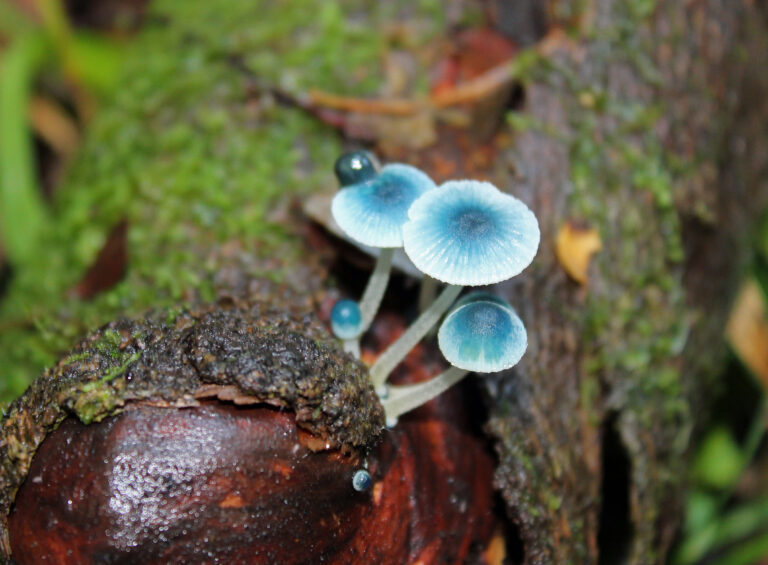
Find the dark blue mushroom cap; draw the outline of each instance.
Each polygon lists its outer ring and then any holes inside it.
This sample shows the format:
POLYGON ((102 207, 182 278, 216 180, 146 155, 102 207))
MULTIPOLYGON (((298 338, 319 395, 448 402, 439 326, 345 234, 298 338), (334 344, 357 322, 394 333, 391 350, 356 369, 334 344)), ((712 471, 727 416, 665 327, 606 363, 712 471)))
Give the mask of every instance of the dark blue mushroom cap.
POLYGON ((417 168, 402 164, 390 164, 383 167, 379 175, 369 181, 349 186, 340 190, 332 201, 332 213, 335 221, 348 236, 362 244, 382 248, 394 248, 403 246, 402 226, 408 219, 408 210, 416 199, 435 187, 434 182, 424 173, 417 168))
POLYGON ((337 160, 334 166, 334 172, 341 186, 344 187, 368 181, 377 176, 379 167, 376 157, 368 151, 362 150, 356 150, 341 155, 337 160))
POLYGON ((348 299, 338 300, 331 312, 331 328, 335 336, 341 339, 352 339, 358 336, 362 328, 362 318, 361 311, 357 302, 348 299))
POLYGON ((469 371, 485 373, 501 371, 517 364, 527 349, 527 335, 524 325, 511 307, 499 299, 495 300, 480 299, 467 302, 455 309, 447 316, 438 333, 438 344, 445 358, 454 366, 469 371))
POLYGON ((420 197, 409 210, 409 220, 403 227, 404 249, 416 267, 431 277, 449 284, 475 286, 493 284, 515 276, 528 266, 536 255, 540 239, 539 223, 532 211, 520 200, 499 190, 490 183, 477 181, 464 180, 448 182, 420 197))

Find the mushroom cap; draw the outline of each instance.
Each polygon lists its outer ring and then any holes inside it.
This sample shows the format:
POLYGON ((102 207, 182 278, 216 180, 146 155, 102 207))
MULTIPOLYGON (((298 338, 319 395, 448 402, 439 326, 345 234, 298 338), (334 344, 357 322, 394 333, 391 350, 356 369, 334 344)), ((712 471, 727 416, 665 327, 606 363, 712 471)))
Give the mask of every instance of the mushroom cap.
POLYGON ((352 300, 346 299, 338 301, 332 309, 330 318, 332 330, 335 336, 341 339, 351 339, 358 336, 362 327, 362 315, 358 303, 352 300))
POLYGON ((403 243, 402 225, 408 220, 408 211, 415 200, 436 186, 428 176, 417 168, 402 164, 390 164, 383 167, 379 175, 371 180, 343 188, 334 197, 331 208, 333 217, 343 231, 353 239, 365 245, 384 248, 402 247, 403 243))
POLYGON ((510 368, 519 362, 527 347, 527 334, 523 323, 510 306, 498 300, 479 299, 465 303, 448 314, 438 333, 438 343, 441 351, 445 357, 453 366, 469 371, 485 373, 495 372, 510 368))
POLYGON ((335 174, 341 186, 344 187, 368 181, 376 177, 380 167, 377 159, 371 152, 364 150, 356 150, 341 155, 336 161, 334 167, 335 174))
POLYGON ((520 200, 499 190, 488 182, 464 180, 447 182, 417 199, 408 211, 409 220, 403 227, 404 249, 413 263, 427 275, 449 284, 475 286, 493 284, 515 276, 528 266, 536 255, 540 239, 539 223, 532 211, 520 200))
MULTIPOLYGON (((334 235, 360 250, 369 256, 376 258, 381 254, 383 249, 362 244, 352 239, 341 229, 333 218, 331 212, 331 203, 337 191, 332 193, 322 192, 310 194, 302 203, 302 210, 308 217, 334 235)), ((410 277, 420 280, 424 278, 424 274, 415 267, 402 249, 398 247, 394 253, 392 261, 393 269, 398 270, 410 277)))

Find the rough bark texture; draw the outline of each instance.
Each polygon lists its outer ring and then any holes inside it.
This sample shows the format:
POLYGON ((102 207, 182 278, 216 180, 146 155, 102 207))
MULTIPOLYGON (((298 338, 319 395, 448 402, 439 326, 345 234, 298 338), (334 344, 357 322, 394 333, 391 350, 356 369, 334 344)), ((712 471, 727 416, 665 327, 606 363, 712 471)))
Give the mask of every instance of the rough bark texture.
MULTIPOLYGON (((419 163, 439 180, 464 173, 488 177, 529 204, 539 218, 543 237, 539 255, 531 270, 499 287, 527 323, 530 347, 519 367, 485 381, 490 417, 486 428, 496 443, 499 459, 496 480, 511 519, 519 525, 526 563, 597 563, 601 512, 610 501, 602 500, 603 439, 617 433, 629 463, 627 540, 617 551, 634 564, 663 562, 679 523, 687 449, 723 353, 721 334, 730 290, 742 264, 751 222, 766 200, 766 156, 758 151, 766 133, 764 89, 765 27, 763 6, 747 0, 605 0, 581 1, 552 0, 538 4, 493 2, 497 28, 533 46, 516 56, 524 63, 515 68, 525 104, 510 114, 490 140, 446 127, 430 148, 410 151, 387 138, 378 145, 384 156, 419 163), (556 232, 568 220, 587 224, 599 231, 604 248, 594 259, 586 287, 572 282, 557 263, 553 249, 556 232)), ((130 174, 117 173, 116 183, 141 187, 130 198, 144 198, 142 176, 165 174, 168 163, 186 166, 185 182, 195 183, 198 164, 229 159, 226 143, 273 126, 282 119, 244 112, 254 100, 241 93, 253 88, 259 60, 252 61, 250 78, 228 62, 241 56, 247 65, 259 40, 244 34, 224 43, 194 18, 213 17, 201 9, 185 19, 179 6, 170 1, 159 8, 179 50, 190 44, 200 57, 186 63, 206 67, 228 90, 209 83, 202 96, 215 110, 211 116, 197 116, 202 103, 145 112, 142 101, 119 99, 114 107, 130 109, 128 137, 115 135, 109 125, 97 130, 75 169, 80 181, 102 187, 111 169, 88 168, 108 150, 99 142, 148 137, 179 127, 182 132, 162 146, 161 159, 141 147, 140 159, 131 160, 130 174), (193 137, 197 157, 183 160, 187 120, 191 120, 216 142, 204 147, 193 137)), ((225 277, 253 275, 253 269, 238 267, 240 248, 223 245, 239 236, 235 228, 224 230, 208 260, 225 277)), ((203 205, 186 257, 172 259, 206 281, 197 267, 209 215, 203 205)), ((138 289, 167 281, 145 264, 147 240, 134 237, 135 253, 144 253, 127 276, 138 289)), ((141 77, 151 53, 133 58, 126 81, 141 77)), ((129 219, 153 223, 164 218, 131 204, 129 219)), ((239 171, 246 161, 232 161, 224 169, 232 186, 245 178, 239 171)), ((246 29, 256 13, 227 22, 229 31, 246 29)), ((113 224, 123 210, 119 199, 112 202, 112 216, 99 221, 113 224)), ((318 163, 309 157, 289 164, 299 172, 318 163)), ((183 244, 171 238, 159 240, 159 251, 183 244)), ((287 57, 295 47, 281 43, 278 52, 287 57)), ((185 292, 196 284, 171 281, 185 292)), ((162 77, 171 84, 177 79, 171 71, 162 77)), ((303 110, 291 107, 280 112, 302 114, 303 110)), ((132 308, 144 299, 134 292, 132 308)), ((89 204, 98 209, 102 196, 89 204)))
POLYGON ((598 523, 601 501, 601 439, 614 424, 630 461, 629 491, 630 529, 623 553, 631 563, 663 562, 679 522, 688 442, 723 354, 721 335, 731 287, 743 264, 750 219, 765 200, 765 163, 752 144, 766 132, 753 121, 765 113, 765 102, 753 102, 758 62, 751 56, 760 46, 756 9, 748 2, 642 2, 596 1, 581 16, 582 36, 576 41, 558 41, 547 56, 547 70, 527 84, 525 110, 535 125, 518 136, 509 152, 512 190, 534 206, 543 228, 542 252, 533 273, 503 287, 528 324, 531 348, 518 368, 488 387, 495 400, 489 430, 499 438, 500 467, 496 478, 523 533, 529 563, 588 563, 598 558, 598 523), (595 259, 588 288, 579 288, 565 278, 551 254, 555 233, 567 218, 598 228, 605 248, 595 259), (738 117, 745 112, 754 116, 748 130, 740 129, 738 117), (734 171, 750 171, 736 180, 734 171))

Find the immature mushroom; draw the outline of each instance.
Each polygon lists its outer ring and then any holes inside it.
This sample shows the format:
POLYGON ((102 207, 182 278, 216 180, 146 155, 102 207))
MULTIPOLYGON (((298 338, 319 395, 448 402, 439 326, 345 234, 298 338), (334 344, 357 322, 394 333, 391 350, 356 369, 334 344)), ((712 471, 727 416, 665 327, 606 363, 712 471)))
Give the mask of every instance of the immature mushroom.
POLYGON ((335 168, 342 187, 333 199, 332 212, 335 221, 348 236, 362 244, 382 249, 359 304, 362 320, 358 336, 367 330, 376 314, 388 282, 394 250, 403 246, 402 225, 408 220, 408 209, 417 198, 435 187, 434 182, 423 172, 411 166, 396 163, 384 166, 378 174, 374 174, 373 157, 365 158, 364 151, 340 156, 335 168))
POLYGON ((371 378, 377 391, 381 391, 391 371, 422 338, 456 299, 464 285, 475 286, 494 284, 519 274, 535 257, 540 239, 539 227, 535 216, 525 204, 486 182, 465 180, 446 182, 435 190, 426 193, 413 203, 408 213, 410 219, 403 227, 404 249, 414 264, 426 274, 448 285, 429 308, 420 315, 404 334, 382 354, 371 368, 371 378))
POLYGON ((360 354, 359 342, 358 338, 362 331, 362 318, 360 308, 357 302, 347 299, 342 299, 337 302, 332 309, 330 316, 331 328, 335 336, 343 340, 345 350, 359 358, 360 354))
POLYGON ((345 187, 357 184, 371 180, 377 176, 380 168, 379 162, 372 153, 364 150, 357 150, 346 153, 338 158, 334 166, 334 172, 341 186, 345 187))
POLYGON ((382 402, 385 410, 388 426, 393 426, 401 415, 427 402, 460 381, 468 372, 489 373, 511 368, 519 362, 527 347, 527 336, 523 323, 510 306, 500 298, 484 293, 473 293, 458 303, 442 324, 438 333, 438 343, 442 353, 452 366, 444 372, 430 380, 418 384, 389 387, 388 395, 382 402))

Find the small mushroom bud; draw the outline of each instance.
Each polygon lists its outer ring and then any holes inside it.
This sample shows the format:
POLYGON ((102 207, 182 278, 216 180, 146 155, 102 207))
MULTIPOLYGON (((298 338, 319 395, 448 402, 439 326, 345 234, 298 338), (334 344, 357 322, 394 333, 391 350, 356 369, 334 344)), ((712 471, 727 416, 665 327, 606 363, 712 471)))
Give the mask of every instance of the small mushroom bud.
POLYGON ((339 182, 342 187, 365 182, 374 178, 378 173, 380 167, 378 161, 374 155, 368 151, 362 150, 358 150, 348 152, 339 157, 334 166, 334 172, 339 182))

